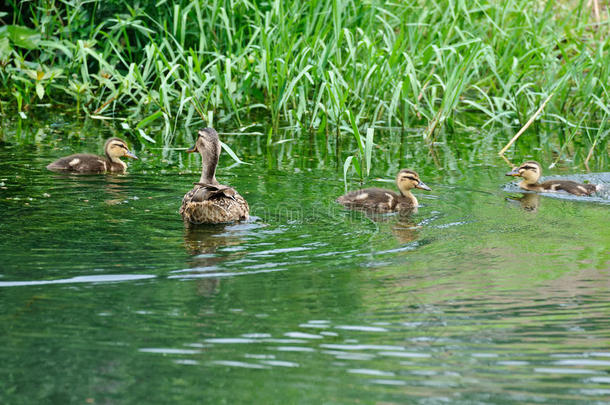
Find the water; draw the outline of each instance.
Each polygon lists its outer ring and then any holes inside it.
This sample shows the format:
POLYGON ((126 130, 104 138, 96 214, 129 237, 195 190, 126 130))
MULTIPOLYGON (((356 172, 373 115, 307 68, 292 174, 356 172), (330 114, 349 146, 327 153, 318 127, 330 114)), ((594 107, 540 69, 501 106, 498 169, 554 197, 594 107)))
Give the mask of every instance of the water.
MULTIPOLYGON (((372 218, 344 211, 332 201, 344 191, 341 170, 303 156, 290 164, 264 158, 245 148, 235 147, 252 165, 232 166, 226 155, 221 161, 218 179, 236 187, 250 203, 254 221, 186 230, 178 214, 181 198, 197 179, 198 160, 173 152, 160 158, 160 150, 137 150, 143 161, 131 163, 128 175, 64 176, 43 170, 48 161, 79 148, 95 151, 100 143, 96 138, 88 143, 44 143, 38 148, 6 144, 0 147, 0 253, 0 317, 0 402, 10 404, 51 403, 424 403, 610 403, 610 255, 609 210, 606 197, 565 199, 519 193, 511 184, 505 163, 463 164, 458 171, 440 171, 431 165, 417 170, 433 192, 417 192, 422 208, 412 217, 383 216, 372 218)), ((377 176, 392 178, 396 168, 379 166, 377 176)), ((608 173, 593 178, 610 184, 608 173)), ((367 185, 394 186, 372 181, 367 185)))

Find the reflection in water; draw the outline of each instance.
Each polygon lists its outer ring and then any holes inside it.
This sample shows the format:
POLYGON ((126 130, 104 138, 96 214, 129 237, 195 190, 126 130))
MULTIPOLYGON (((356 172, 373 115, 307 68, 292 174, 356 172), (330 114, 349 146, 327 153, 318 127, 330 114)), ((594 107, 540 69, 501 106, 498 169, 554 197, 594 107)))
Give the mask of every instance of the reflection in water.
POLYGON ((222 259, 213 254, 221 247, 239 245, 242 241, 239 233, 235 232, 231 229, 233 225, 203 225, 184 229, 184 244, 188 253, 192 255, 198 255, 193 258, 199 263, 199 259, 206 263, 208 259, 214 258, 218 260, 222 259))
MULTIPOLYGON (((422 227, 417 221, 413 211, 407 213, 406 211, 388 214, 383 214, 371 212, 359 211, 364 213, 366 218, 379 226, 383 224, 387 224, 392 234, 400 244, 404 244, 416 241, 418 238, 419 231, 422 227)), ((381 226, 379 231, 382 231, 381 226)))
MULTIPOLYGON (((188 253, 192 255, 191 260, 192 265, 190 269, 181 271, 181 275, 192 277, 218 272, 220 264, 230 258, 234 260, 236 256, 241 254, 238 252, 230 256, 218 254, 217 250, 220 248, 227 248, 233 246, 237 246, 243 242, 242 238, 232 225, 204 225, 196 226, 192 225, 184 228, 184 245, 188 253)), ((197 282, 197 289, 199 294, 205 296, 209 296, 216 293, 220 283, 220 279, 216 277, 201 277, 197 282)))
POLYGON ((524 210, 532 212, 537 212, 538 208, 540 204, 540 195, 536 193, 523 193, 522 197, 506 197, 506 200, 511 202, 518 203, 521 207, 524 210))
POLYGON ((101 188, 108 198, 103 201, 108 205, 117 205, 123 203, 128 197, 128 193, 130 178, 124 174, 101 174, 79 173, 72 173, 52 172, 51 178, 54 183, 69 187, 73 190, 91 190, 97 188, 98 184, 103 186, 101 188))
POLYGON ((397 222, 392 226, 392 233, 401 244, 403 244, 416 241, 419 236, 419 231, 420 227, 413 218, 409 217, 401 216, 397 222))
POLYGON ((127 197, 126 189, 127 189, 129 179, 122 176, 112 175, 108 174, 110 175, 105 175, 106 184, 104 190, 110 198, 105 200, 104 202, 109 205, 114 205, 121 204, 127 197))

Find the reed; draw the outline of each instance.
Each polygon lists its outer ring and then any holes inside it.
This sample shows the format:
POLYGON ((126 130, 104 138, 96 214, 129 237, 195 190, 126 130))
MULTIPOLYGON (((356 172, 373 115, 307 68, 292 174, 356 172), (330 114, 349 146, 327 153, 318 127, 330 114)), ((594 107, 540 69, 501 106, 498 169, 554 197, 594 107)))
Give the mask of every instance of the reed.
POLYGON ((137 138, 169 147, 192 128, 204 124, 212 114, 219 126, 238 127, 255 122, 264 123, 268 146, 283 141, 282 128, 287 127, 303 138, 312 132, 324 132, 341 162, 347 157, 362 178, 371 168, 360 133, 370 129, 414 129, 425 140, 423 148, 456 141, 465 134, 502 146, 530 119, 550 93, 554 94, 532 128, 560 128, 549 139, 560 158, 607 159, 610 97, 607 80, 610 75, 608 7, 595 14, 585 1, 535 3, 528 0, 407 2, 326 0, 253 2, 248 0, 180 1, 133 6, 127 1, 76 0, 59 2, 9 0, 10 12, 0 14, 0 92, 4 114, 11 110, 27 118, 39 109, 60 106, 84 117, 112 119, 137 138))

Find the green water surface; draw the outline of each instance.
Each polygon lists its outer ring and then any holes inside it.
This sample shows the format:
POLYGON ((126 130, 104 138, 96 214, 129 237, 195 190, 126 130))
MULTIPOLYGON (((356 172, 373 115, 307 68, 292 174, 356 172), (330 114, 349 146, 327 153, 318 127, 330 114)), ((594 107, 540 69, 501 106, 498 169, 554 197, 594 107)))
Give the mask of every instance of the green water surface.
MULTIPOLYGON (((416 168, 433 192, 417 192, 422 208, 408 219, 391 216, 371 218, 344 210, 333 202, 344 191, 341 166, 324 157, 327 151, 307 154, 309 139, 266 153, 260 146, 265 140, 223 137, 249 165, 236 165, 224 154, 220 163, 218 179, 235 187, 251 203, 252 222, 186 230, 178 214, 181 198, 198 178, 199 158, 176 151, 160 151, 150 144, 136 146, 139 162, 132 162, 126 175, 62 175, 44 170, 52 159, 77 151, 99 151, 103 138, 112 135, 103 129, 87 140, 50 138, 24 143, 6 141, 0 147, 0 404, 47 404, 328 403, 422 403, 610 403, 610 207, 601 200, 561 199, 544 196, 523 201, 506 200, 523 194, 505 190, 507 165, 500 160, 457 159, 455 168, 441 169, 432 164, 416 168)), ((408 161, 377 165, 366 185, 395 188, 374 178, 390 179, 408 161)))

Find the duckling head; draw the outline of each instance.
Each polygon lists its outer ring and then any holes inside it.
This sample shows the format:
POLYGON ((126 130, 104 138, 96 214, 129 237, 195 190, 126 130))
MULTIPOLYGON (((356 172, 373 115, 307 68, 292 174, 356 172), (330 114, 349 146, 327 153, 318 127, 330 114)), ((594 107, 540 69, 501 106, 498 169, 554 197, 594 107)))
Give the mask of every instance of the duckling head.
POLYGON ((419 175, 415 171, 407 169, 401 169, 397 175, 396 181, 398 189, 400 190, 403 195, 410 194, 410 189, 416 188, 431 191, 429 187, 420 180, 419 175))
POLYGON ((122 157, 128 157, 134 159, 138 159, 136 155, 130 151, 126 142, 119 138, 114 137, 107 140, 104 147, 105 152, 107 156, 111 161, 116 162, 121 162, 119 158, 122 157))
POLYGON ((524 178, 524 183, 529 184, 536 184, 541 175, 542 171, 542 167, 538 162, 534 161, 527 161, 522 164, 508 173, 506 173, 507 176, 520 177, 524 178))
POLYGON ((198 136, 194 146, 186 150, 187 153, 192 153, 197 152, 201 154, 202 158, 202 173, 200 183, 217 184, 215 177, 215 172, 221 150, 221 147, 218 135, 215 129, 209 127, 198 130, 198 136))

